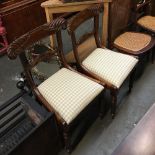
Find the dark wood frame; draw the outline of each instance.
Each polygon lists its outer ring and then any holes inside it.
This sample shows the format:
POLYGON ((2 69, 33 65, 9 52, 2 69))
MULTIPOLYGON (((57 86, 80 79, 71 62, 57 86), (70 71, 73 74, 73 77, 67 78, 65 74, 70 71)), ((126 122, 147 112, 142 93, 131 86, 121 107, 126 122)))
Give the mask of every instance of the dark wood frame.
MULTIPOLYGON (((102 80, 98 77, 92 73, 82 65, 82 63, 80 60, 78 53, 78 47, 80 44, 91 36, 93 35, 95 37, 95 41, 97 46, 97 48, 104 48, 101 44, 98 31, 99 31, 99 16, 100 12, 103 12, 103 4, 99 4, 78 13, 70 22, 69 20, 67 28, 69 34, 71 37, 73 48, 74 55, 77 63, 77 68, 83 73, 100 81, 100 83, 108 89, 110 90, 112 101, 111 106, 111 110, 112 118, 114 118, 116 112, 117 96, 119 89, 110 83, 106 81, 102 80), (94 20, 94 26, 92 32, 82 35, 79 40, 76 39, 75 30, 83 23, 87 20, 91 19, 92 17, 94 20)), ((129 87, 129 91, 130 93, 133 86, 133 76, 134 70, 133 70, 130 78, 129 87)))
MULTIPOLYGON (((27 33, 16 40, 9 46, 8 51, 8 57, 11 59, 15 59, 18 55, 23 66, 27 84, 30 89, 34 94, 39 102, 45 106, 48 110, 54 112, 56 116, 60 128, 60 132, 61 130, 63 134, 63 139, 65 146, 66 150, 69 152, 72 150, 70 133, 70 129, 74 124, 75 121, 79 120, 79 117, 83 116, 85 113, 85 109, 87 109, 91 104, 86 107, 70 124, 67 124, 63 119, 51 106, 41 94, 38 89, 33 78, 33 76, 31 72, 32 68, 36 65, 41 61, 47 61, 51 59, 51 57, 55 55, 56 52, 60 59, 60 61, 62 66, 74 72, 77 72, 67 64, 63 54, 63 47, 61 35, 61 29, 65 28, 66 26, 66 20, 63 18, 59 18, 55 20, 54 20, 49 24, 45 24, 27 33), (39 54, 34 58, 33 58, 32 62, 29 62, 27 58, 25 50, 30 46, 47 36, 53 35, 56 34, 57 42, 57 47, 53 47, 53 50, 49 52, 49 51, 39 55, 39 54)), ((101 82, 93 79, 94 78, 87 77, 95 82, 99 83, 101 82)), ((103 113, 102 109, 100 112, 103 113)), ((82 75, 83 74, 79 73, 80 74, 82 75)), ((87 76, 83 75, 84 76, 86 77, 87 76)))

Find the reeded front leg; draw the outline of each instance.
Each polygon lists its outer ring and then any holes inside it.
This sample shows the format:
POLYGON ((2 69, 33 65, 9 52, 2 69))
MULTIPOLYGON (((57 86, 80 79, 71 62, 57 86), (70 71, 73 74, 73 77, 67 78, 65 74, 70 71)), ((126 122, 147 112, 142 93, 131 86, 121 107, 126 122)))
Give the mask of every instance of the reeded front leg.
POLYGON ((64 124, 63 129, 64 130, 63 133, 64 138, 65 148, 68 153, 71 153, 71 147, 70 140, 69 127, 67 124, 64 124))
POLYGON ((106 103, 105 100, 105 96, 104 98, 106 91, 105 89, 103 92, 104 93, 101 93, 99 97, 100 107, 99 115, 100 119, 103 119, 104 113, 105 115, 105 109, 106 111, 105 107, 106 103))

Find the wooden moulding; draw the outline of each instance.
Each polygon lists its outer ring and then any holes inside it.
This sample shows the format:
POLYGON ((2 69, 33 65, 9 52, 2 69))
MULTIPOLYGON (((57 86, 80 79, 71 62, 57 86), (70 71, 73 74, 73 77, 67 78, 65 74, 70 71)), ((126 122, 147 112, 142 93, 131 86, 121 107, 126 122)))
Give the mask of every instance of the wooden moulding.
MULTIPOLYGON (((48 7, 64 6, 72 6, 76 5, 74 6, 79 5, 94 4, 99 3, 98 0, 92 0, 86 1, 82 2, 84 1, 78 2, 73 2, 63 3, 62 1, 58 0, 49 0, 44 2, 40 5, 45 8, 48 7)), ((112 0, 103 0, 104 3, 108 3, 112 2, 112 0)))

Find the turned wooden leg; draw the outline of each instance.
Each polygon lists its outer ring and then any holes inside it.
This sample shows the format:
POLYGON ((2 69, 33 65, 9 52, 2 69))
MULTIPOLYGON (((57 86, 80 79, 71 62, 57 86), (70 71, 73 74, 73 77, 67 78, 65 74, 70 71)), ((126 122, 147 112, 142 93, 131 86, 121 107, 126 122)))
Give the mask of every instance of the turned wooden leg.
POLYGON ((128 92, 131 93, 131 89, 132 91, 134 81, 136 69, 134 69, 131 74, 130 76, 129 83, 129 88, 128 92))
POLYGON ((65 148, 68 153, 71 153, 71 147, 70 140, 69 127, 67 124, 64 124, 63 129, 64 129, 63 133, 64 139, 65 148))
POLYGON ((112 119, 114 119, 116 112, 117 98, 117 90, 111 90, 111 99, 112 97, 111 106, 111 111, 112 119))

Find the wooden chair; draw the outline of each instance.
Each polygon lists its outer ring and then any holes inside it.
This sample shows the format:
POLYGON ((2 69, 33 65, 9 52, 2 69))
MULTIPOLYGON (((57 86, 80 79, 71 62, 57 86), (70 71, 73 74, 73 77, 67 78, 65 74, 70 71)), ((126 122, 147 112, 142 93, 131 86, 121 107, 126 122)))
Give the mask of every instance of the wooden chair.
POLYGON ((104 87, 98 83, 99 81, 89 78, 82 74, 77 72, 70 67, 66 62, 64 58, 62 49, 61 30, 66 24, 64 18, 60 18, 53 21, 52 23, 43 25, 29 32, 13 42, 8 49, 8 55, 10 59, 15 59, 18 55, 23 66, 26 78, 27 83, 29 87, 32 91, 38 100, 50 111, 55 112, 56 117, 62 131, 66 150, 69 152, 71 151, 71 137, 70 133, 75 122, 79 121, 80 118, 82 120, 89 116, 85 116, 85 111, 91 104, 94 99, 103 91, 104 87), (41 84, 37 85, 31 71, 37 64, 43 61, 49 61, 55 54, 57 53, 62 63, 62 68, 43 82, 41 84), (40 40, 44 38, 56 34, 57 42, 57 47, 53 47, 51 52, 48 51, 36 56, 35 58, 28 61, 26 54, 27 49, 31 48, 33 53, 33 45, 40 40))
MULTIPOLYGON (((126 24, 119 28, 118 33, 118 34, 113 40, 109 40, 111 45, 111 49, 115 48, 120 52, 127 54, 133 55, 138 57, 140 60, 143 59, 144 55, 150 54, 149 53, 149 52, 153 47, 155 43, 155 42, 154 38, 150 35, 145 33, 140 32, 136 32, 136 21, 135 16, 136 18, 136 12, 134 11, 136 6, 136 3, 134 2, 130 2, 128 8, 128 19, 124 19, 125 15, 123 15, 123 11, 118 20, 127 20, 126 24)), ((110 25, 112 25, 112 20, 110 20, 110 25)), ((115 14, 111 15, 115 17, 115 14)), ((120 10, 119 10, 120 12, 122 11, 120 10)))
MULTIPOLYGON (((147 31, 147 33, 152 35, 154 38, 155 34, 155 16, 151 16, 150 13, 150 9, 151 1, 149 0, 144 1, 144 0, 141 3, 137 4, 137 6, 135 10, 136 10, 137 18, 137 23, 143 30, 147 31)), ((154 53, 152 50, 152 64, 154 60, 154 53)), ((155 46, 155 43, 154 44, 155 46)))
MULTIPOLYGON (((137 64, 138 60, 132 56, 115 52, 110 50, 103 47, 102 46, 100 41, 98 32, 99 22, 99 13, 103 11, 103 6, 104 5, 100 4, 87 9, 77 14, 72 20, 68 22, 68 26, 67 27, 69 35, 71 36, 74 54, 77 64, 78 68, 84 73, 100 81, 102 85, 106 84, 106 88, 110 89, 112 99, 111 110, 112 117, 114 118, 115 113, 116 109, 117 99, 117 93, 125 79, 126 79, 134 69, 136 64, 137 64), (95 42, 97 47, 94 51, 93 49, 90 54, 83 60, 79 55, 79 48, 81 44, 89 38, 93 38, 91 37, 95 38, 95 42), (92 18, 93 20, 93 30, 90 32, 84 34, 78 39, 77 40, 76 32, 77 28, 78 28, 84 23, 92 18)), ((129 91, 131 91, 132 86, 133 82, 133 76, 131 76, 130 81, 129 87, 129 91)), ((87 47, 91 46, 88 42, 87 47)))

